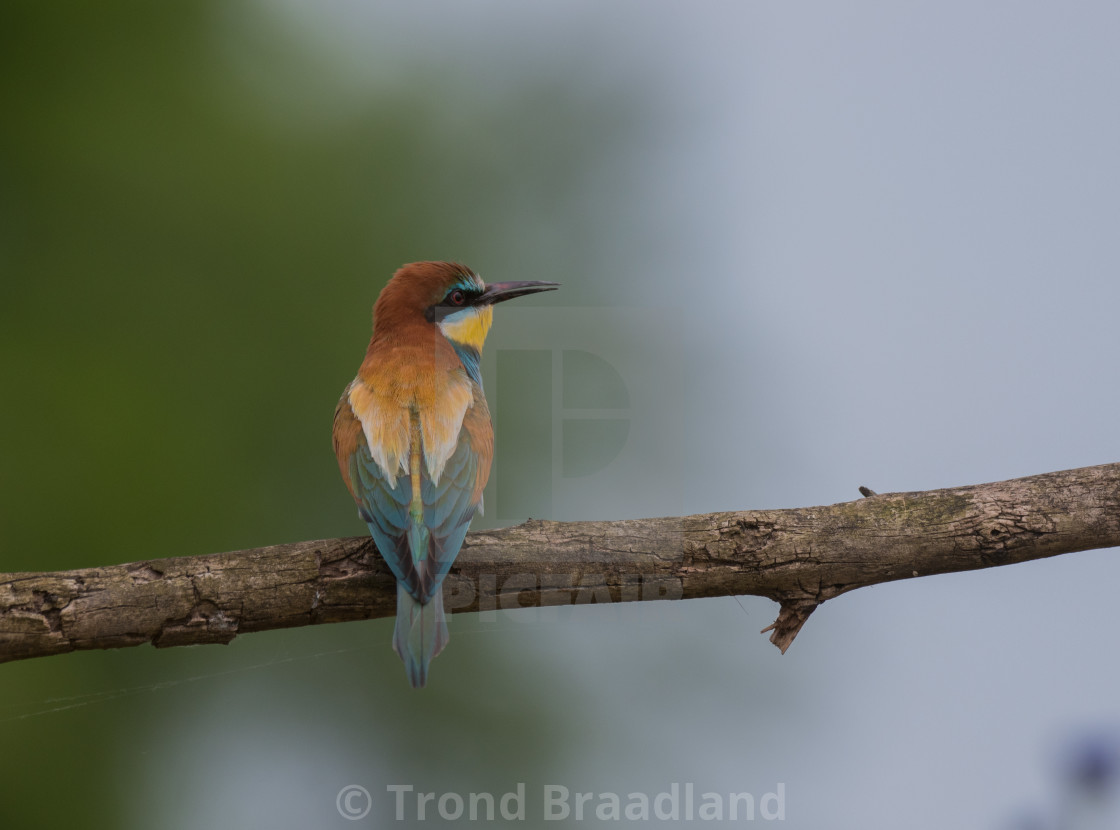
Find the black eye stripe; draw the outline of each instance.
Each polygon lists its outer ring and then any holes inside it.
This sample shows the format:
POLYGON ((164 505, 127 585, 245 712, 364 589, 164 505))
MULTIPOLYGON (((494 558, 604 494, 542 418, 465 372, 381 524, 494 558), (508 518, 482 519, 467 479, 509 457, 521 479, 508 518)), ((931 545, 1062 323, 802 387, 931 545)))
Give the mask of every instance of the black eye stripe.
POLYGON ((424 316, 430 322, 438 322, 448 315, 471 306, 472 304, 482 292, 477 290, 458 288, 452 288, 440 302, 427 308, 424 316))
POLYGON ((470 305, 477 297, 481 292, 465 289, 457 286, 449 291, 438 305, 445 307, 460 308, 470 305))

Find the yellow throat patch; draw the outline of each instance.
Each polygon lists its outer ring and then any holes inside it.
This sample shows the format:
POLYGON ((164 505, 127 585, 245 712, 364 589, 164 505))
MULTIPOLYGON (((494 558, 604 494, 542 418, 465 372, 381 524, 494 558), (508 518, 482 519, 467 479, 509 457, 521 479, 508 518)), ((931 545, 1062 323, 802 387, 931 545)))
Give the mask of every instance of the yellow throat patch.
POLYGON ((449 316, 438 324, 443 334, 450 340, 462 345, 470 347, 481 353, 485 339, 491 327, 493 318, 493 306, 487 306, 472 308, 449 316))

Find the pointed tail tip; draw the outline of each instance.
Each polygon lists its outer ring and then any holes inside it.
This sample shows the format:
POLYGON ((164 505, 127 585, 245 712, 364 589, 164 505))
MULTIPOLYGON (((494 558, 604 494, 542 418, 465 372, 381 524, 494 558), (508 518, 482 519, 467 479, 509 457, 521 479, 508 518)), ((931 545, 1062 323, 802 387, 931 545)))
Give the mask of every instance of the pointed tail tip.
POLYGON ((427 683, 430 661, 429 659, 418 659, 406 650, 402 651, 394 644, 394 649, 402 661, 411 687, 415 689, 425 688, 427 683))
POLYGON ((405 668, 409 679, 410 684, 413 689, 421 689, 426 687, 427 682, 429 665, 427 661, 414 662, 406 660, 405 668))
POLYGON ((421 603, 411 596, 404 587, 398 583, 398 596, 397 617, 393 643, 394 649, 405 665, 406 673, 413 688, 425 688, 431 660, 443 649, 449 638, 443 606, 442 585, 438 585, 429 602, 421 603))
POLYGON ((427 684, 430 662, 430 658, 425 655, 418 655, 409 650, 405 644, 394 641, 394 650, 403 662, 406 674, 412 688, 417 689, 424 688, 427 684))

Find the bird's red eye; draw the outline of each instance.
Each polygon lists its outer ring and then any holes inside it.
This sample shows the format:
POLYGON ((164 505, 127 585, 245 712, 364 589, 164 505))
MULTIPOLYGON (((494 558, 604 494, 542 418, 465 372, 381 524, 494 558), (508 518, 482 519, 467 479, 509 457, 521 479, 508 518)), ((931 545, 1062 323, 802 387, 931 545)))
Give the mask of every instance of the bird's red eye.
POLYGON ((465 304, 466 300, 466 295, 464 291, 456 289, 449 294, 447 298, 450 303, 457 306, 461 306, 465 304))

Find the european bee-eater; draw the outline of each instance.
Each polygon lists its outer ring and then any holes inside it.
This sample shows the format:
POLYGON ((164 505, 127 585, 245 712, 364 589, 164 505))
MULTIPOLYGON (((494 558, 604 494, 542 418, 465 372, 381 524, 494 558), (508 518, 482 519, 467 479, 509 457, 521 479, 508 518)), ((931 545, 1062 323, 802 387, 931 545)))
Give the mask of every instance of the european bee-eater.
POLYGON ((382 291, 373 308, 373 335, 355 380, 345 389, 334 414, 333 443, 342 476, 379 550, 397 579, 397 614, 393 646, 405 664, 412 687, 424 687, 430 661, 448 641, 441 584, 460 549, 475 511, 480 512, 493 454, 493 430, 480 375, 481 350, 492 323, 494 303, 559 287, 556 283, 535 281, 486 284, 470 268, 448 262, 418 262, 401 267, 382 291))

